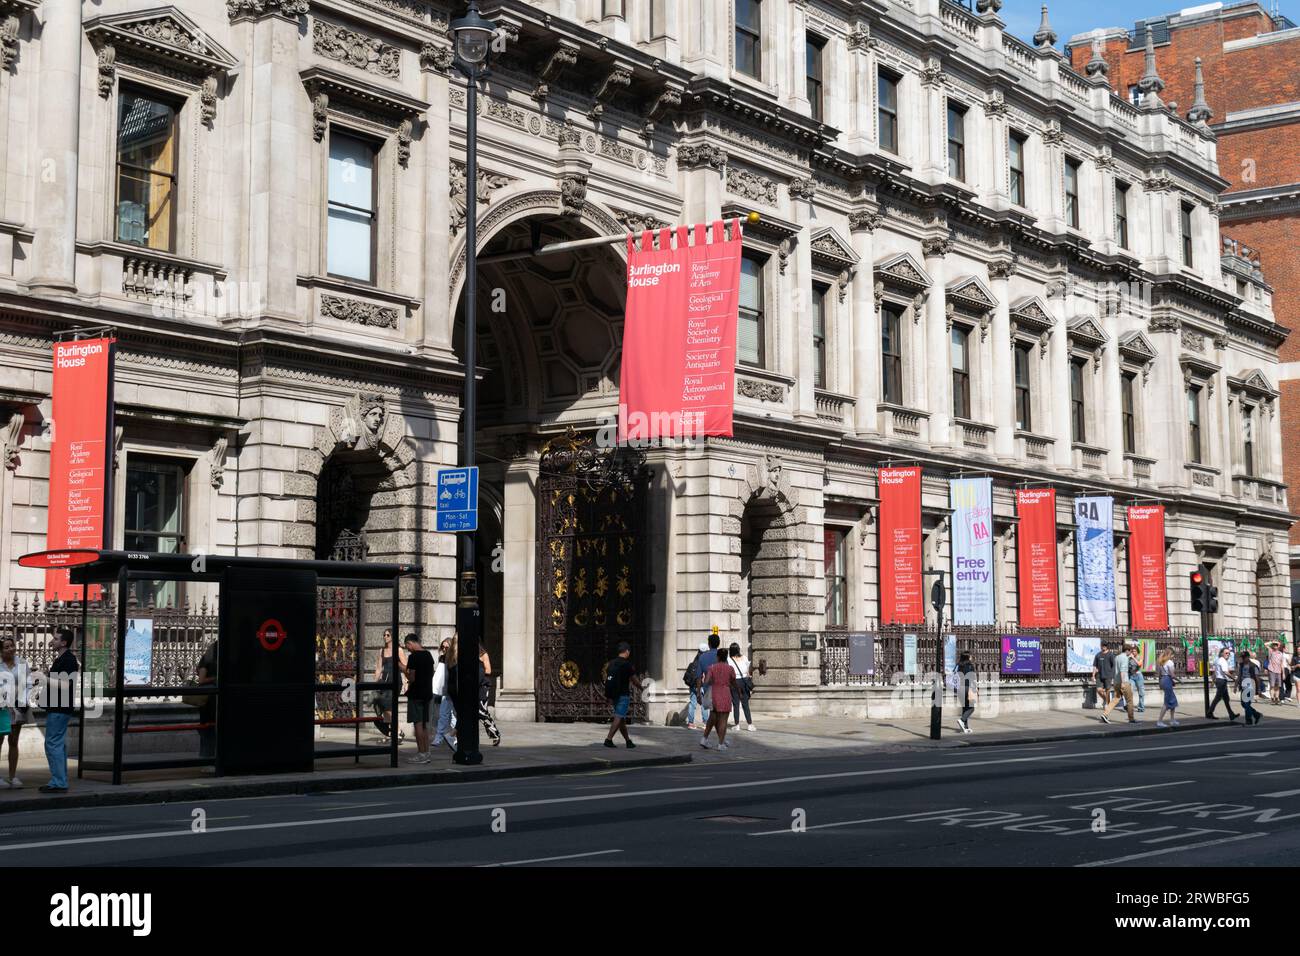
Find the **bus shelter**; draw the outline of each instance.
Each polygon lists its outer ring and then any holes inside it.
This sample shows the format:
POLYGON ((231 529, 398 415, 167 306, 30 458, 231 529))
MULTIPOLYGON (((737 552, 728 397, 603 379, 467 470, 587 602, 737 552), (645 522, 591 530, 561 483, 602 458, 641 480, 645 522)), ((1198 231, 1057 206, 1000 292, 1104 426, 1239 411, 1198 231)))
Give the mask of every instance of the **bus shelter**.
POLYGON ((215 766, 217 775, 311 771, 316 759, 388 754, 391 767, 398 763, 398 734, 393 726, 384 745, 362 745, 361 726, 379 719, 362 715, 362 691, 386 692, 395 721, 402 676, 395 666, 388 681, 364 680, 363 661, 366 610, 382 607, 388 612, 371 624, 387 624, 397 643, 400 619, 400 579, 419 574, 420 565, 94 550, 66 550, 25 555, 19 562, 29 567, 69 568, 72 583, 82 586, 82 635, 86 635, 87 591, 93 586, 111 586, 115 623, 109 649, 111 661, 107 691, 113 724, 111 761, 85 758, 86 680, 79 681, 79 777, 86 770, 111 771, 113 784, 120 784, 123 772, 215 766), (128 662, 128 598, 133 584, 143 581, 216 584, 218 599, 215 682, 202 684, 157 683, 128 662), (354 661, 349 678, 323 680, 317 670, 320 593, 347 593, 352 607, 354 661), (123 742, 130 734, 182 731, 206 732, 214 743, 211 754, 126 759, 123 742), (179 697, 198 710, 199 718, 129 726, 127 701, 179 697), (356 703, 352 717, 323 716, 316 705, 319 695, 349 694, 356 703), (353 745, 317 747, 317 727, 353 724, 353 745), (215 708, 204 705, 215 697, 215 708))

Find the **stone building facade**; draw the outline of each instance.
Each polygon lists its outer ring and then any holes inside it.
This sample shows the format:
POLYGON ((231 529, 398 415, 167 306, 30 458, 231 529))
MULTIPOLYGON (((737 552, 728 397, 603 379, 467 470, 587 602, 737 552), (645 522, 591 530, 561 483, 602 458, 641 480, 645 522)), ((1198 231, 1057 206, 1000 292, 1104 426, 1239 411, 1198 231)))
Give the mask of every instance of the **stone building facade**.
MULTIPOLYGON (((1295 229, 1300 222, 1300 78, 1294 65, 1300 57, 1300 27, 1253 0, 1207 5, 1140 21, 1131 32, 1120 28, 1104 28, 1071 38, 1069 56, 1077 69, 1086 70, 1095 57, 1105 61, 1111 85, 1120 95, 1141 95, 1137 88, 1144 71, 1146 34, 1150 32, 1157 71, 1165 86, 1160 96, 1193 121, 1207 123, 1217 137, 1220 171, 1229 184, 1221 199, 1220 227, 1225 261, 1236 274, 1240 292, 1250 289, 1248 278, 1264 267, 1273 295, 1276 322, 1291 329, 1300 321, 1300 268, 1293 254, 1295 229)), ((1284 476, 1292 493, 1300 484, 1300 344, 1293 335, 1281 345, 1278 387, 1281 404, 1284 476)), ((1300 531, 1293 525, 1290 539, 1293 633, 1300 634, 1300 531)))
MULTIPOLYGON (((455 541, 432 532, 432 473, 456 458, 466 190, 479 197, 482 498, 480 541, 487 641, 499 665, 498 710, 513 716, 580 716, 610 633, 627 633, 661 691, 647 706, 656 720, 680 703, 680 673, 711 626, 752 651, 764 710, 798 714, 827 706, 814 633, 872 626, 878 613, 876 468, 889 459, 923 464, 926 565, 947 566, 948 475, 982 472, 995 476, 999 625, 1016 623, 1014 486, 1029 482, 1058 488, 1062 619, 1074 617, 1071 495, 1085 492, 1164 502, 1173 623, 1193 623, 1179 585, 1198 560, 1213 565, 1225 625, 1277 630, 1286 622, 1287 507, 1277 412, 1278 344, 1268 285, 1252 274, 1247 295, 1220 260, 1215 137, 1152 102, 1136 108, 1064 63, 1047 24, 1033 46, 1006 34, 993 0, 973 12, 940 0, 717 0, 497 0, 480 6, 501 28, 479 111, 479 177, 465 182, 465 85, 451 65, 448 6, 419 0, 192 0, 178 7, 106 0, 84 18, 77 0, 0 0, 10 18, 0 85, 0 390, 5 446, 0 525, 0 594, 36 593, 42 580, 12 561, 44 545, 52 334, 111 325, 119 338, 116 502, 123 545, 323 558, 363 543, 369 558, 420 561, 403 622, 441 638, 454 624, 455 541), (762 220, 746 232, 735 438, 656 446, 629 465, 582 443, 616 411, 624 268, 621 244, 538 258, 514 255, 543 242, 715 219, 753 210, 762 220), (1249 448, 1235 426, 1248 407, 1255 423, 1249 448)), ((1124 609, 1126 527, 1116 520, 1116 581, 1124 609)))

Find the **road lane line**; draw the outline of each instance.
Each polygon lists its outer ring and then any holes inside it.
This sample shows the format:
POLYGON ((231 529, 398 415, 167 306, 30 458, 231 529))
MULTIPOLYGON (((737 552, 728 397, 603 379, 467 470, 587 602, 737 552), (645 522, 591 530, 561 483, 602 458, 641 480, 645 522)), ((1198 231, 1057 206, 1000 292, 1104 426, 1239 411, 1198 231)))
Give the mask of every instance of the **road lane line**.
POLYGON ((1099 867, 1185 851, 1195 849, 1236 842, 1248 839, 1256 840, 1260 838, 1258 834, 1250 833, 1231 837, 1201 842, 1178 847, 1172 847, 1135 854, 1122 857, 1076 864, 1079 868, 1099 867))
POLYGON ((1259 794, 1255 796, 1267 798, 1279 798, 1290 797, 1300 795, 1300 789, 1290 789, 1292 790, 1287 790, 1269 793, 1259 794))
POLYGON ((610 849, 606 850, 558 856, 495 863, 481 864, 477 866, 484 868, 523 865, 591 857, 611 854, 622 853, 622 849, 610 849))
POLYGON ((1265 757, 1275 755, 1275 751, 1252 751, 1248 752, 1237 752, 1197 758, 1192 758, 1173 761, 1173 763, 1184 764, 1198 763, 1226 759, 1230 759, 1248 757, 1265 757))
POLYGON ((751 836, 760 836, 785 834, 815 830, 881 822, 903 819, 921 819, 932 816, 939 816, 971 809, 964 807, 960 807, 938 811, 916 812, 874 818, 835 822, 804 827, 802 831, 797 831, 790 827, 777 830, 753 832, 747 835, 751 836))
POLYGON ((1057 799, 1098 795, 1104 795, 1183 785, 1197 782, 1193 780, 1183 780, 1174 782, 1122 788, 1112 788, 1048 796, 1047 799, 1057 799))
POLYGON ((1271 775, 1283 773, 1287 773, 1300 771, 1300 767, 1291 767, 1278 769, 1252 772, 1250 775, 1271 775))
MULTIPOLYGON (((285 821, 208 829, 203 835, 285 829, 435 816, 476 811, 589 802, 619 799, 628 800, 647 797, 771 787, 780 785, 937 771, 948 771, 965 767, 982 769, 998 765, 1026 764, 1091 757, 1114 758, 1117 753, 1135 753, 1140 751, 1118 751, 1108 748, 1103 750, 992 760, 980 759, 957 763, 881 768, 820 774, 806 774, 781 778, 603 794, 595 794, 506 802, 497 801, 463 807, 445 807, 307 820, 285 821)), ((188 829, 175 831, 161 831, 0 845, 0 853, 23 849, 196 836, 188 829)), ((1205 747, 1205 742, 1142 748, 1143 753, 1205 747)), ((1300 733, 1267 739, 1276 740, 1300 738, 1300 733)))

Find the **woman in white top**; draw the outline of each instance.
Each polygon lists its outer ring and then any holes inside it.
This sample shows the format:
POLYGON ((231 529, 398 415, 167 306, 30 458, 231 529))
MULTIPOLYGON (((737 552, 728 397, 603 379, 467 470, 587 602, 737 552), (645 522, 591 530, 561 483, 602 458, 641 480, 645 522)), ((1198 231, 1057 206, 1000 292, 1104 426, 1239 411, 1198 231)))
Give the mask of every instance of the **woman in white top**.
POLYGON ((1156 725, 1159 729, 1168 726, 1164 721, 1165 712, 1169 712, 1171 726, 1178 726, 1178 722, 1175 718, 1175 714, 1178 703, 1174 690, 1174 674, 1175 668, 1173 648, 1165 648, 1158 657, 1157 666, 1160 686, 1163 693, 1162 707, 1156 725))
POLYGON ((737 643, 731 643, 728 650, 730 665, 736 675, 736 685, 738 692, 733 698, 733 719, 732 726, 739 726, 742 706, 746 723, 748 731, 754 731, 755 727, 752 721, 749 704, 749 689, 752 685, 750 678, 751 663, 748 658, 744 657, 737 643))
POLYGON ((19 757, 19 736, 24 724, 33 720, 28 695, 27 681, 30 670, 26 660, 16 655, 16 642, 11 638, 5 638, 0 644, 0 706, 6 707, 11 718, 10 727, 6 735, 8 739, 8 773, 3 782, 3 786, 15 788, 22 787, 24 782, 16 775, 19 757))

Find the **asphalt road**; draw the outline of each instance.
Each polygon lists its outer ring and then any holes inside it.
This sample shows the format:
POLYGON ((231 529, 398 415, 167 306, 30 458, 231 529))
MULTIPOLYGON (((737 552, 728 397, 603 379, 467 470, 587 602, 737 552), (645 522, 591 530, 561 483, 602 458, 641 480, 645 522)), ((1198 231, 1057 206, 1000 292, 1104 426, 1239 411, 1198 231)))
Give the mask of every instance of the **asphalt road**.
POLYGON ((684 766, 601 771, 584 775, 394 788, 356 792, 5 814, 0 820, 0 866, 490 865, 508 866, 807 865, 935 866, 996 865, 1229 867, 1290 864, 1300 846, 1300 734, 1265 722, 1259 729, 1233 726, 1174 734, 1059 743, 832 757, 745 759, 743 747, 684 766))

